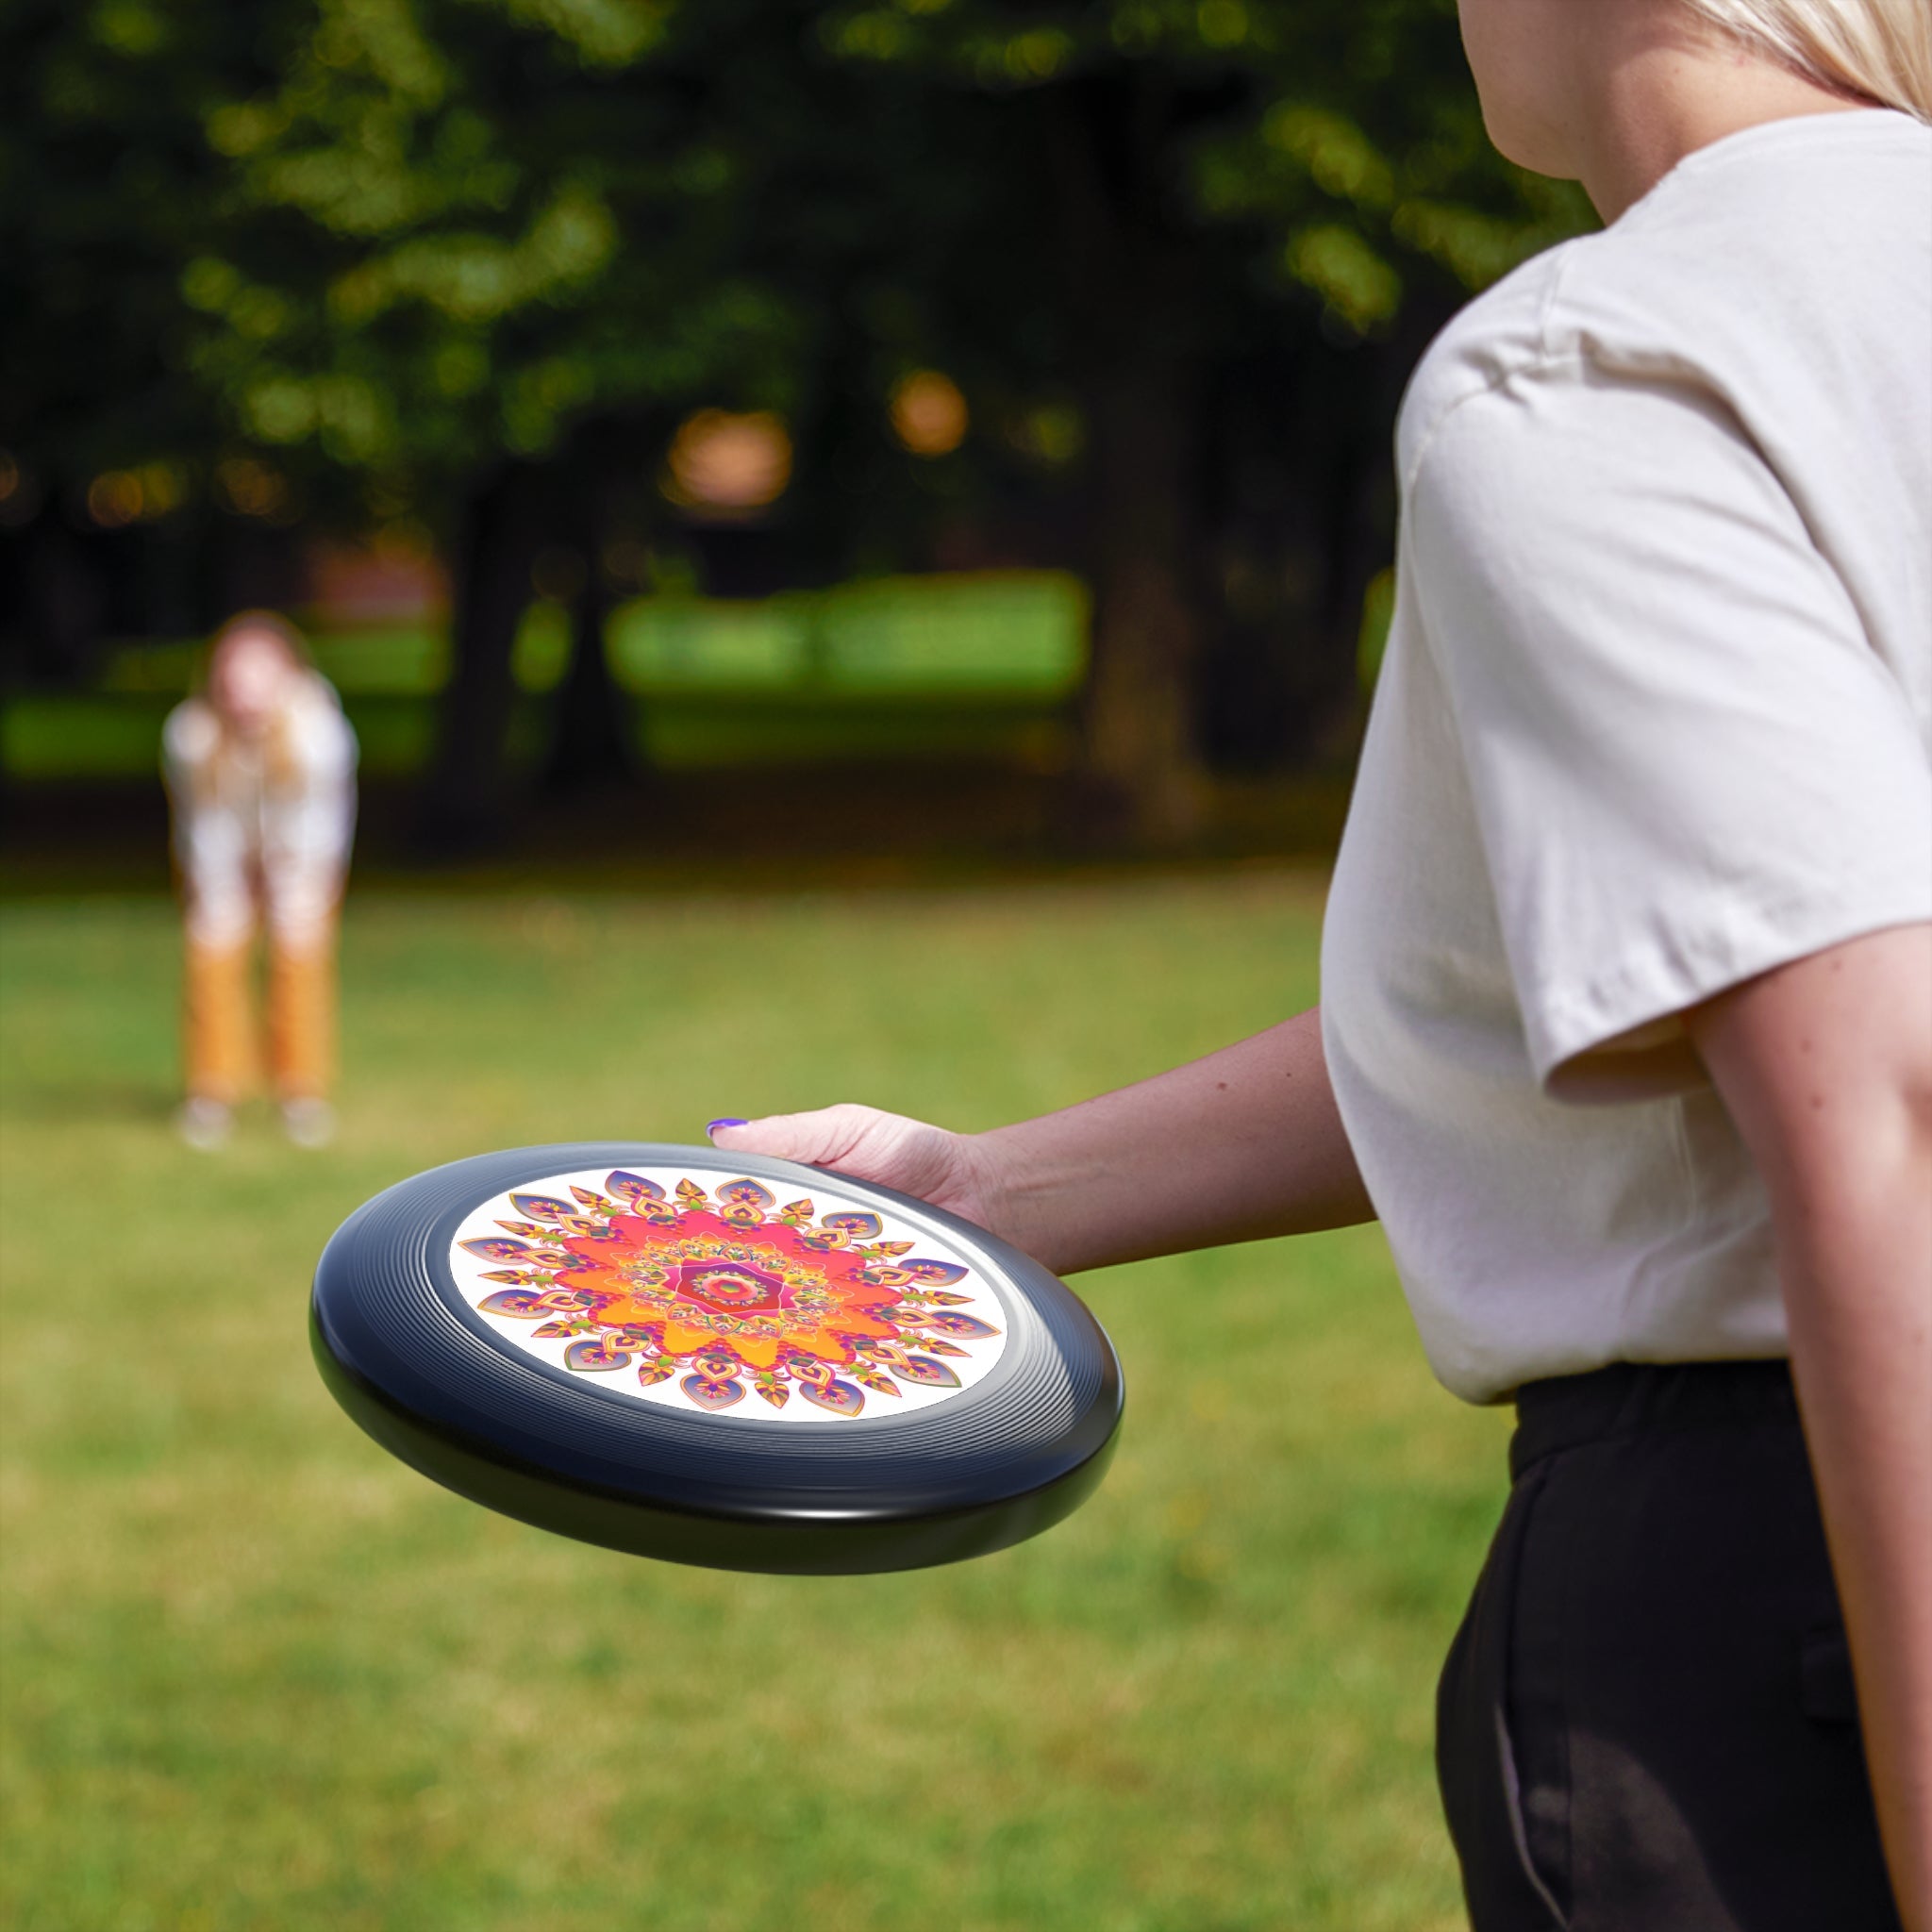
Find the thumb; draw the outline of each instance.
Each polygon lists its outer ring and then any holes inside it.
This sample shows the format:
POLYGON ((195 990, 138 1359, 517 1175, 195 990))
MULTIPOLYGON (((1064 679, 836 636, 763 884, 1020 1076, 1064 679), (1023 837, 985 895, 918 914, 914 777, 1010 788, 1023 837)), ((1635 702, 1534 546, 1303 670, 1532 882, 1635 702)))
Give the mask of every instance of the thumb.
POLYGON ((758 1154, 809 1165, 832 1165, 850 1152, 861 1125, 851 1117, 866 1110, 856 1108, 840 1106, 804 1112, 768 1116, 753 1121, 722 1120, 711 1123, 708 1129, 712 1144, 725 1151, 758 1154))
POLYGON ((974 1167, 961 1137, 928 1124, 857 1104, 846 1103, 821 1109, 746 1122, 727 1120, 710 1124, 711 1141, 724 1151, 764 1155, 807 1165, 833 1169, 979 1218, 984 1206, 974 1180, 974 1167))

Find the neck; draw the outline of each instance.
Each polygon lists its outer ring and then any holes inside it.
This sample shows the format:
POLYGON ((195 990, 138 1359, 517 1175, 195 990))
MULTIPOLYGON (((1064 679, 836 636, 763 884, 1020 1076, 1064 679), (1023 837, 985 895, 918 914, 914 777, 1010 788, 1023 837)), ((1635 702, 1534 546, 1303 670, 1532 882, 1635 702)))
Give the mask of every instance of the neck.
POLYGON ((1603 8, 1606 22, 1625 24, 1621 35, 1613 24, 1589 58, 1597 77, 1577 92, 1578 114, 1572 130, 1577 175, 1605 223, 1613 222, 1690 154, 1749 126, 1802 116, 1856 111, 1874 104, 1822 87, 1768 58, 1714 34, 1694 34, 1644 9, 1603 8))

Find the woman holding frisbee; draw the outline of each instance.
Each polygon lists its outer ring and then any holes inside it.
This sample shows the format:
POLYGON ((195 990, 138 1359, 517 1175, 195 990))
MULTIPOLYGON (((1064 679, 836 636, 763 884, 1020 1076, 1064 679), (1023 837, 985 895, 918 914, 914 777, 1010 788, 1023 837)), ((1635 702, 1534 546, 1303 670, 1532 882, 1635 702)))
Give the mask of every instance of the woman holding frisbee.
POLYGON ((297 631, 275 613, 251 610, 225 624, 210 647, 204 689, 171 712, 164 730, 163 751, 186 930, 184 1027, 187 1097, 176 1118, 180 1134, 193 1146, 208 1150, 226 1141, 235 1104, 253 1084, 258 1061, 251 984, 258 925, 268 927, 268 1068, 287 1135, 299 1145, 317 1146, 329 1140, 335 1120, 328 1100, 334 1044, 336 923, 355 818, 356 739, 332 688, 312 666, 297 631))
POLYGON ((1642 1932, 1932 1930, 1932 13, 1922 0, 1462 0, 1463 34, 1493 141, 1525 168, 1583 181, 1607 226, 1530 261, 1459 315, 1417 370, 1401 411, 1398 604, 1326 918, 1323 1007, 1191 1065, 1051 1116, 970 1137, 854 1106, 714 1127, 717 1143, 842 1169, 962 1212, 1063 1273, 1176 1250, 1381 1218, 1438 1375, 1470 1401, 1517 1403, 1511 1496, 1439 1690, 1439 1774, 1475 1927, 1642 1932))

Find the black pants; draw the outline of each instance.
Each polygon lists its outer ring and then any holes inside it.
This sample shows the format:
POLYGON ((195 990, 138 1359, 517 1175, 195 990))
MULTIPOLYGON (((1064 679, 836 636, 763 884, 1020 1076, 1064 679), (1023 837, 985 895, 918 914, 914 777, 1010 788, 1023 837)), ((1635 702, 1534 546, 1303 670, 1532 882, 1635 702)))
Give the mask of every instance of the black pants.
POLYGON ((1781 1362, 1612 1368, 1525 1387, 1510 1453, 1513 1491, 1440 1682, 1438 1771, 1475 1932, 1895 1932, 1900 1923, 1887 1884, 1856 1714, 1849 1657, 1789 1372, 1781 1362))

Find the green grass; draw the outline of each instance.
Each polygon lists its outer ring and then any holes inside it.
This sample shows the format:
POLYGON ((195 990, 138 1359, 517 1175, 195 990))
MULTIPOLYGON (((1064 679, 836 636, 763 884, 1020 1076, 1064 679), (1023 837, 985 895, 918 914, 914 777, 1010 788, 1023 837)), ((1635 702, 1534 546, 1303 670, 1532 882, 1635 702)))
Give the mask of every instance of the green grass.
POLYGON ((1059 1103, 1261 1025, 1313 996, 1317 885, 1274 873, 1212 882, 793 898, 360 900, 346 925, 344 1134, 336 1151, 298 1156, 254 1120, 226 1155, 198 1158, 172 1141, 174 924, 159 902, 45 903, 5 910, 4 1160, 4 1719, 0 1922, 19 1932, 1417 1932, 1461 1923, 1429 1771, 1430 1690, 1502 1492, 1500 1418, 1462 1408, 1431 1384, 1374 1230, 1146 1264, 1082 1282, 1122 1349, 1130 1391, 1124 1444, 1105 1489, 1080 1515, 1032 1544, 955 1569, 876 1579, 764 1579, 658 1566, 552 1539, 450 1497, 383 1456, 332 1407, 307 1357, 308 1274, 327 1233, 366 1194, 424 1166, 497 1145, 602 1135, 695 1140, 705 1119, 854 1096, 973 1126, 1059 1103))
MULTIPOLYGON (((1067 709, 1085 670, 1089 599, 1082 584, 1063 572, 1015 571, 876 579, 742 602, 664 595, 634 598, 612 610, 604 635, 613 678, 634 702, 630 723, 641 752, 658 769, 969 756, 1033 765, 1064 763, 1070 747, 1067 709)), ((156 769, 165 713, 192 685, 204 648, 198 640, 127 644, 113 653, 92 690, 13 692, 0 708, 0 771, 15 780, 146 776, 156 769)), ((315 631, 310 640, 319 667, 336 683, 361 741, 364 773, 403 774, 421 770, 434 742, 436 698, 448 677, 449 638, 437 623, 315 631)), ((545 695, 558 684, 570 656, 568 611, 540 598, 526 609, 512 658, 520 695, 512 755, 534 760, 547 740, 545 695)))
MULTIPOLYGON (((895 762, 905 768, 950 758, 992 761, 1032 770, 1065 768, 1074 749, 1071 718, 1061 707, 994 693, 963 699, 927 693, 858 692, 816 687, 782 693, 670 690, 629 708, 630 736, 650 770, 674 773, 748 766, 895 762)), ((162 726, 172 701, 147 693, 25 692, 0 702, 0 774, 16 781, 152 778, 159 767, 162 726)), ((378 692, 350 695, 343 707, 358 737, 362 775, 394 778, 422 772, 436 742, 436 711, 433 698, 378 692)), ((526 770, 541 760, 551 738, 549 699, 524 691, 516 702, 508 732, 511 762, 526 770)))

